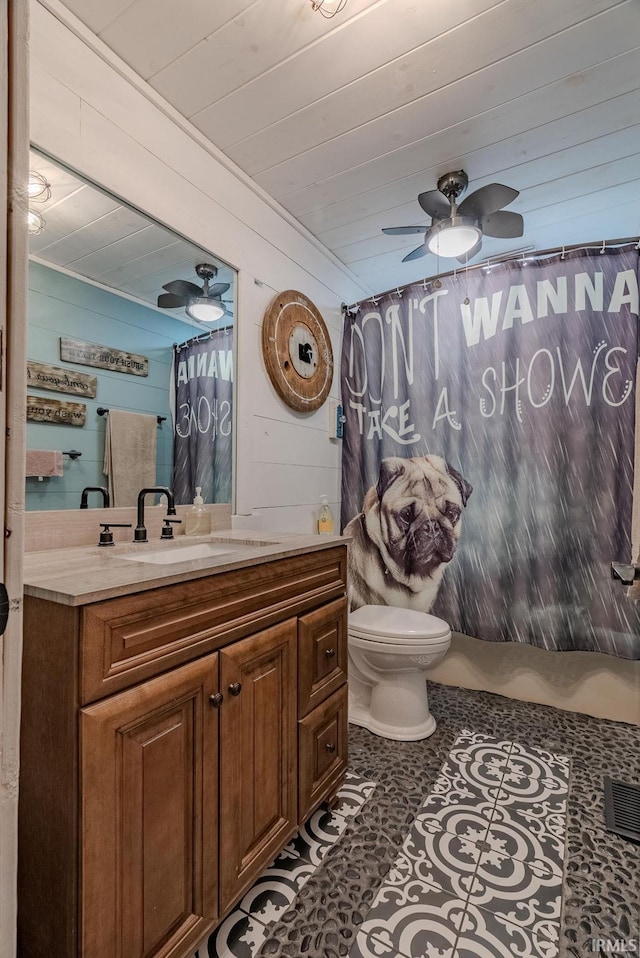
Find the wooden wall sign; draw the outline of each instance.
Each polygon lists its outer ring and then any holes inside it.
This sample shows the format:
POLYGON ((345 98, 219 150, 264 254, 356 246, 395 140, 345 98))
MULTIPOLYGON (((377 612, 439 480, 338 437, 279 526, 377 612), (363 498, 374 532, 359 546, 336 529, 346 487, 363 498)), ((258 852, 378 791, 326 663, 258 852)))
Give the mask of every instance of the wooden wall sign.
POLYGON ((86 417, 86 404, 71 402, 28 395, 26 415, 27 421, 40 422, 47 422, 81 427, 85 425, 86 417))
POLYGON ((78 364, 86 365, 144 377, 148 376, 148 357, 141 355, 133 354, 110 347, 69 338, 60 337, 60 359, 78 364))
POLYGON ((36 387, 41 389, 86 396, 88 398, 94 398, 97 393, 97 377, 91 375, 44 363, 27 360, 27 386, 36 387))

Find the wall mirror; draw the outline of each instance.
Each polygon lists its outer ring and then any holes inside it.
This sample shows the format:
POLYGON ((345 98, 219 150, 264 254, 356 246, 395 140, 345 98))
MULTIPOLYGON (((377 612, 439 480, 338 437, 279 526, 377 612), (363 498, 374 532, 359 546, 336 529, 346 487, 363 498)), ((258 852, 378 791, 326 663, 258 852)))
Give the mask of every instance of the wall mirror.
MULTIPOLYGON (((215 476, 208 485, 208 502, 232 502, 233 394, 235 375, 233 340, 238 278, 232 267, 48 157, 32 149, 30 157, 29 236, 27 473, 54 471, 62 451, 62 475, 26 475, 26 510, 79 509, 84 488, 108 485, 104 470, 107 409, 158 416, 156 439, 156 484, 182 487, 181 502, 191 501, 198 473, 190 461, 187 477, 174 476, 174 437, 179 470, 184 467, 185 436, 194 455, 210 457, 215 476), (175 394, 175 379, 184 386, 199 375, 218 382, 219 395, 175 394), (174 344, 189 344, 174 356, 174 344)), ((95 492, 87 497, 90 506, 103 505, 95 492)))

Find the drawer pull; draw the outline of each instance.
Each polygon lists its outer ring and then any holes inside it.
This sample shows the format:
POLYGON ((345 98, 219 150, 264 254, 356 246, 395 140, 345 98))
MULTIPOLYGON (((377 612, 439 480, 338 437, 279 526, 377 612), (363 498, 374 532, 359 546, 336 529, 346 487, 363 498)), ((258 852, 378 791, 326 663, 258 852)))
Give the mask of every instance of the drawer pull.
POLYGON ((336 748, 335 744, 330 743, 326 745, 326 748, 329 753, 331 753, 335 752, 336 748))
POLYGON ((333 648, 325 650, 325 655, 329 658, 335 656, 336 652, 337 651, 333 648))
POLYGON ((218 708, 222 705, 224 698, 222 693, 219 692, 215 694, 210 696, 210 703, 213 708, 218 708))
POLYGON ((230 684, 228 688, 229 693, 233 696, 237 696, 240 694, 242 687, 241 683, 237 682, 236 683, 230 684))

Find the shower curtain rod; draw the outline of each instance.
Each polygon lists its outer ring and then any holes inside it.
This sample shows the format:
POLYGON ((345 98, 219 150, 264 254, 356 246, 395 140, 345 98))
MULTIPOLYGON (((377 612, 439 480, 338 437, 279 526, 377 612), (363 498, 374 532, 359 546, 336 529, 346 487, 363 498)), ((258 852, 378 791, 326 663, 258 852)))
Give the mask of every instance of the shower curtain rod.
POLYGON ((640 251, 640 236, 631 237, 574 244, 570 244, 554 248, 537 251, 532 248, 506 253, 495 257, 488 257, 481 261, 470 265, 461 265, 457 268, 441 273, 378 293, 370 297, 364 297, 359 301, 349 306, 343 302, 341 306, 343 314, 350 314, 352 310, 358 311, 359 307, 358 302, 370 301, 377 305, 377 301, 387 295, 394 293, 400 297, 405 290, 414 285, 432 283, 447 277, 470 270, 490 267, 521 258, 541 258, 559 253, 565 254, 573 250, 582 249, 600 248, 600 252, 604 253, 606 249, 635 243, 640 251))
POLYGON ((229 324, 209 331, 206 331, 180 344, 173 342, 173 349, 178 350, 200 342, 204 342, 212 338, 217 332, 223 332, 234 329, 234 323, 229 324))

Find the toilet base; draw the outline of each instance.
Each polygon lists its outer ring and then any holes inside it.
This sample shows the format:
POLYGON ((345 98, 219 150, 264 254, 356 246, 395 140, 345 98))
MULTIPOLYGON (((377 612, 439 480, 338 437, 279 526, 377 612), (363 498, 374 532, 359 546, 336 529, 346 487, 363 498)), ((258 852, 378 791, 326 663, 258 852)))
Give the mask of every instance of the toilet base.
POLYGON ((361 726, 382 737, 402 741, 417 741, 428 737, 436 731, 436 722, 429 709, 427 687, 423 670, 414 668, 397 668, 393 671, 375 672, 371 664, 363 663, 360 657, 354 657, 352 648, 350 652, 349 679, 348 722, 361 726), (367 667, 368 677, 363 673, 363 664, 367 667))
POLYGON ((350 706, 348 716, 349 723, 363 727, 375 734, 388 739, 403 741, 416 741, 430 737, 436 731, 437 723, 430 712, 427 720, 422 724, 409 727, 392 726, 375 720, 370 713, 356 705, 350 706))

